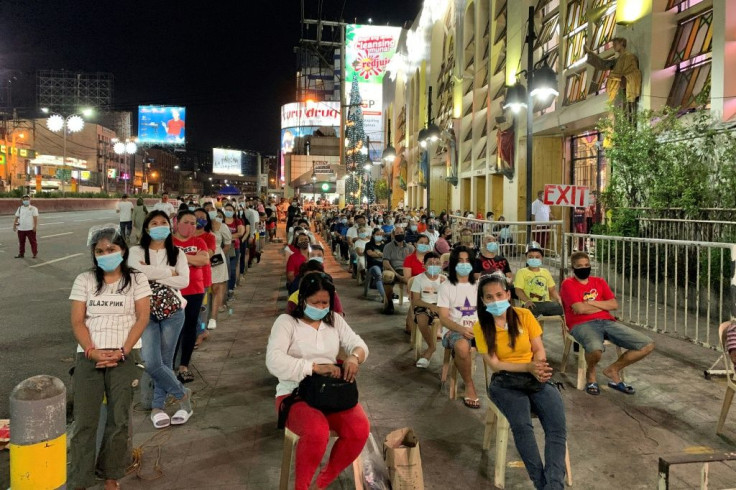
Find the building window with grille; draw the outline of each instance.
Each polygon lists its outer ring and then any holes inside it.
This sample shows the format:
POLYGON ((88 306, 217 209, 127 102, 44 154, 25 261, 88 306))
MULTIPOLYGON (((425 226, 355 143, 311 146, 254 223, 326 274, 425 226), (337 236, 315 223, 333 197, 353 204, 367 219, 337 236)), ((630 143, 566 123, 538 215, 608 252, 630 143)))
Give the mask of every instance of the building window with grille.
MULTIPOLYGON (((687 18, 679 22, 665 66, 667 68, 676 67, 675 77, 668 98, 667 103, 670 107, 679 108, 684 111, 694 108, 697 104, 698 95, 702 93, 707 94, 710 89, 711 73, 713 22, 713 12, 712 8, 687 18)), ((681 2, 675 6, 681 7, 685 2, 681 2)))

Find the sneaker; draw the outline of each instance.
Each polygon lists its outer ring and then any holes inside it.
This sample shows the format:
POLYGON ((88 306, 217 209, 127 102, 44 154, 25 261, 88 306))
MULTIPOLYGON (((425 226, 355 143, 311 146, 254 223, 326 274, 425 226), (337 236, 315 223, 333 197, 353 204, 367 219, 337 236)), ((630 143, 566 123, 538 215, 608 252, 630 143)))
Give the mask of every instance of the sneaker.
POLYGON ((210 319, 207 325, 207 330, 213 330, 217 328, 217 323, 215 319, 210 319))
POLYGON ((18 254, 20 255, 17 255, 13 258, 24 258, 24 255, 18 254))

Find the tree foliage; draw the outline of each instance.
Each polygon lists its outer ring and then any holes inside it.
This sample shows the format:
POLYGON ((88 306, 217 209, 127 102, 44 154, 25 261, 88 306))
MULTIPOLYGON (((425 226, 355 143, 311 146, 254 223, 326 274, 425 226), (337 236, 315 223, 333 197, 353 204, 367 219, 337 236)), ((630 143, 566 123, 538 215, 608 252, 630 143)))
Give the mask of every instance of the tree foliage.
POLYGON ((389 196, 389 188, 388 183, 385 179, 381 179, 374 182, 374 189, 375 197, 377 201, 381 201, 388 200, 389 196))

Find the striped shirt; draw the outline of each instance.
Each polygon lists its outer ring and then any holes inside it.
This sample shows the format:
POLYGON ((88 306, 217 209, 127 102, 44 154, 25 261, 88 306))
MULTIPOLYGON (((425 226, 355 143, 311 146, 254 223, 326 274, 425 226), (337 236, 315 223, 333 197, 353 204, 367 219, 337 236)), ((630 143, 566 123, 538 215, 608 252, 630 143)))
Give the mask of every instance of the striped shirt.
MULTIPOLYGON (((125 342, 129 333, 136 321, 135 301, 152 295, 146 275, 140 273, 131 273, 131 285, 122 293, 118 291, 122 278, 114 283, 105 285, 100 293, 96 294, 97 282, 93 271, 87 271, 78 275, 74 282, 69 298, 73 301, 80 301, 86 303, 85 324, 89 330, 91 339, 94 346, 99 349, 111 349, 120 348, 125 342)), ((139 349, 141 345, 140 339, 133 348, 139 349)), ((77 352, 83 352, 82 348, 78 345, 77 352)))
POLYGON ((730 326, 727 328, 726 337, 726 350, 729 354, 732 350, 736 350, 736 322, 732 322, 730 326))

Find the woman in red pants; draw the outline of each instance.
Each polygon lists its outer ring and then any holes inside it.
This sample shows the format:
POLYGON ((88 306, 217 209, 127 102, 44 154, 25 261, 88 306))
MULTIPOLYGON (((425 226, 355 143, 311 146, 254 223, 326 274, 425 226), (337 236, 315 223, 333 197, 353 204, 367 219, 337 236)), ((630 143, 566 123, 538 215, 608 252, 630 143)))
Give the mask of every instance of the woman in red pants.
MULTIPOLYGON (((268 344, 266 362, 268 370, 279 379, 276 394, 276 406, 277 414, 283 400, 290 395, 303 379, 313 373, 337 377, 343 376, 346 381, 354 382, 360 366, 369 354, 365 343, 349 326, 340 314, 334 314, 335 288, 328 275, 320 272, 314 272, 304 276, 300 284, 297 306, 291 314, 280 315, 273 325, 268 344), (341 346, 348 354, 341 370, 337 363, 337 356, 341 346)), ((300 437, 296 451, 295 474, 295 490, 324 489, 348 466, 359 456, 369 435, 369 422, 360 404, 348 410, 327 414, 313 408, 303 401, 292 404, 285 426, 300 437), (334 445, 327 464, 319 474, 314 485, 310 484, 326 450, 331 430, 337 433, 338 439, 334 445)))

